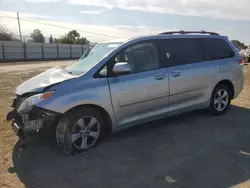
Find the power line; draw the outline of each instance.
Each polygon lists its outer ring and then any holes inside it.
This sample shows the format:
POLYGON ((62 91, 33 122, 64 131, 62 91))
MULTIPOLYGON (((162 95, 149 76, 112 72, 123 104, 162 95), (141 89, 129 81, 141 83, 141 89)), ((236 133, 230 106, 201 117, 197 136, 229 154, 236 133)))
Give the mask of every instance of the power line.
MULTIPOLYGON (((54 27, 63 28, 61 29, 75 30, 91 34, 103 36, 115 38, 121 38, 123 37, 109 35, 95 32, 87 31, 73 28, 61 26, 56 25, 47 23, 44 23, 33 20, 22 18, 18 18, 21 20, 32 22, 44 25, 46 25, 54 27)), ((17 19, 16 17, 15 17, 0 15, 0 17, 6 18, 17 19)))

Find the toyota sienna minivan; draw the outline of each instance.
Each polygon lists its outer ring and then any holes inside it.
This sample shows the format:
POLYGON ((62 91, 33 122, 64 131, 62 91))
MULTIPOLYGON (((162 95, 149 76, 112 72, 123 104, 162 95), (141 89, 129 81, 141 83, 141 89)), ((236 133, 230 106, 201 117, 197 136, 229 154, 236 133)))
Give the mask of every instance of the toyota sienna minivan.
POLYGON ((65 68, 57 67, 48 70, 20 84, 16 89, 16 97, 12 103, 13 110, 7 116, 7 120, 12 121, 12 126, 15 132, 22 140, 33 133, 43 134, 54 130, 58 146, 64 153, 71 154, 86 150, 98 144, 107 132, 116 132, 127 127, 165 117, 171 115, 197 109, 207 109, 211 114, 220 115, 227 111, 231 101, 239 95, 243 87, 243 66, 244 62, 236 49, 227 37, 211 32, 192 32, 178 31, 176 32, 168 32, 150 36, 144 36, 127 39, 121 39, 100 43, 94 46, 85 58, 65 68))

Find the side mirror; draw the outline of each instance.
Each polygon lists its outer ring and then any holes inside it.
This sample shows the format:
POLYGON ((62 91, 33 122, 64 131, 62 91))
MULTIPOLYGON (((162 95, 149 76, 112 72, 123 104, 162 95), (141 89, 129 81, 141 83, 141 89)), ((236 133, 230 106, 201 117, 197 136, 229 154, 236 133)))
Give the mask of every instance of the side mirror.
POLYGON ((116 75, 120 75, 129 74, 131 72, 131 68, 129 64, 126 62, 119 62, 115 64, 113 68, 113 73, 116 75))

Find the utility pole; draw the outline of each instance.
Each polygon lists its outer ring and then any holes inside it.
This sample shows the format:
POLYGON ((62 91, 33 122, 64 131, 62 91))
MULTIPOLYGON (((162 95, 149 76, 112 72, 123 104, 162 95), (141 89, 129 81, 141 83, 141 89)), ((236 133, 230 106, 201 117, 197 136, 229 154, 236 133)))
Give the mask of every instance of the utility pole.
POLYGON ((21 29, 20 24, 19 13, 17 12, 18 25, 19 29, 19 33, 21 42, 23 42, 22 37, 21 29))

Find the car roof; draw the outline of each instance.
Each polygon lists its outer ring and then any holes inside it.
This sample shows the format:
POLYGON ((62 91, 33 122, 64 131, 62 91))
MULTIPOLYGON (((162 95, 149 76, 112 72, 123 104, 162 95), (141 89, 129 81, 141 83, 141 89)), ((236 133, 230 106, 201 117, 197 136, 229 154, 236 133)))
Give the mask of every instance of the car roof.
POLYGON ((169 32, 157 34, 151 35, 138 36, 127 38, 120 38, 103 42, 100 43, 123 43, 128 41, 137 40, 157 39, 170 38, 221 38, 225 39, 229 38, 227 36, 223 36, 213 32, 207 32, 203 31, 199 32, 195 31, 196 32, 189 31, 185 32, 183 31, 179 31, 181 32, 175 31, 177 32, 169 32))

